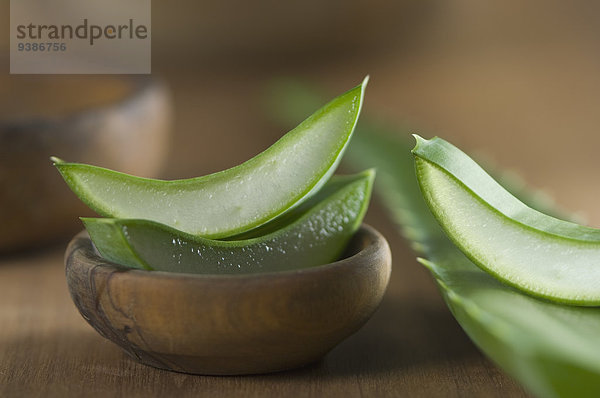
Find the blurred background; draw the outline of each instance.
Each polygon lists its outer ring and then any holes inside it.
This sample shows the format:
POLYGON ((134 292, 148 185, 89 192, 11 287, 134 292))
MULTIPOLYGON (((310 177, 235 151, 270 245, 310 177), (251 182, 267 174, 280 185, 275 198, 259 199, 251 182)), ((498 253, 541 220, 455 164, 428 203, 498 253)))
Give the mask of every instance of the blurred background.
MULTIPOLYGON (((600 188, 595 178, 600 162, 597 155, 600 95, 600 5, 590 1, 416 1, 314 1, 202 2, 183 0, 175 8, 170 2, 154 0, 152 7, 152 66, 154 82, 136 81, 129 76, 36 76, 8 75, 8 35, 1 35, 0 154, 1 220, 13 220, 3 225, 1 249, 28 247, 29 239, 64 238, 80 227, 74 215, 85 214, 46 159, 52 154, 71 160, 88 162, 139 174, 171 178, 196 176, 234 166, 265 148, 296 123, 284 125, 265 110, 265 90, 275 78, 288 77, 316 88, 328 98, 357 84, 367 74, 371 75, 364 115, 385 120, 404 134, 407 128, 424 136, 439 135, 503 168, 513 169, 531 185, 545 190, 562 205, 585 216, 589 224, 600 225, 600 210, 595 209, 600 188), (41 227, 17 237, 15 229, 29 229, 35 219, 41 227), (64 193, 51 208, 42 198, 58 196, 57 192, 64 193), (134 112, 122 105, 128 101, 139 102, 134 112), (156 117, 143 125, 144 113, 156 117)), ((9 26, 8 0, 2 0, 0 11, 3 26, 9 26)))
MULTIPOLYGON (((62 257, 66 243, 82 227, 77 217, 89 214, 69 190, 47 158, 53 154, 66 160, 87 162, 145 176, 180 178, 197 176, 234 166, 262 151, 301 120, 281 119, 268 106, 272 86, 282 79, 306 85, 328 99, 358 84, 367 73, 371 76, 362 117, 385 121, 393 134, 404 135, 414 131, 425 137, 441 136, 498 168, 512 170, 531 186, 545 191, 563 207, 584 216, 587 223, 600 228, 598 171, 600 167, 600 3, 589 1, 366 0, 240 1, 207 2, 192 0, 152 1, 152 76, 25 76, 8 74, 9 0, 0 0, 0 191, 0 290, 4 297, 0 307, 0 381, 12 380, 14 391, 46 374, 46 387, 63 397, 64 380, 54 375, 52 366, 64 366, 69 377, 87 381, 85 370, 92 370, 101 394, 126 382, 115 376, 134 370, 149 373, 141 379, 167 383, 188 378, 136 368, 86 324, 71 305, 64 280, 62 257), (47 358, 61 358, 47 367, 47 358)), ((363 329, 329 355, 322 367, 289 376, 311 381, 316 377, 331 377, 322 387, 342 383, 360 373, 377 379, 371 386, 416 386, 430 396, 522 396, 522 391, 481 356, 451 318, 428 272, 418 265, 376 198, 366 218, 389 238, 394 260, 392 279, 381 309, 363 329), (440 375, 433 383, 427 371, 440 375)), ((210 380, 227 394, 228 379, 210 380)), ((284 383, 285 376, 269 378, 269 383, 284 383)), ((181 381, 174 388, 193 385, 181 381)), ((242 382, 251 385, 253 377, 242 382)))

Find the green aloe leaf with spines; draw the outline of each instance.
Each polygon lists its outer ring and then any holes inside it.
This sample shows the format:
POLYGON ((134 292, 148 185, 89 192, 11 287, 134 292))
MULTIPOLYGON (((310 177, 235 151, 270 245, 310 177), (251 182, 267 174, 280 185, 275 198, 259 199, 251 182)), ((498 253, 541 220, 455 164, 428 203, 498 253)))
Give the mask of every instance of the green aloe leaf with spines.
MULTIPOLYGON (((461 326, 478 347, 503 369, 539 397, 600 397, 600 308, 567 306, 535 298, 501 282, 475 265, 452 243, 429 210, 422 196, 415 176, 414 163, 410 152, 413 147, 408 135, 398 136, 398 130, 372 123, 362 118, 346 156, 349 164, 356 168, 376 167, 378 171, 375 189, 397 223, 403 235, 411 242, 414 249, 424 257, 419 259, 432 273, 448 306, 461 326)), ((287 120, 295 120, 300 112, 318 103, 318 96, 304 85, 280 85, 275 96, 287 120)), ((526 204, 546 213, 555 213, 556 209, 539 202, 537 193, 519 187, 510 190, 526 204)))
MULTIPOLYGON (((397 139, 362 128, 357 134, 348 156, 357 165, 371 164, 379 169, 376 188, 404 234, 412 243, 415 250, 425 257, 418 260, 431 271, 451 311, 465 331, 478 347, 500 366, 534 393, 542 397, 595 397, 600 395, 600 336, 600 309, 592 307, 580 307, 566 306, 534 298, 501 282, 475 265, 452 243, 429 210, 421 194, 414 172, 414 166, 410 154, 411 147, 408 140, 397 139)), ((532 196, 526 192, 519 192, 525 198, 532 196)))

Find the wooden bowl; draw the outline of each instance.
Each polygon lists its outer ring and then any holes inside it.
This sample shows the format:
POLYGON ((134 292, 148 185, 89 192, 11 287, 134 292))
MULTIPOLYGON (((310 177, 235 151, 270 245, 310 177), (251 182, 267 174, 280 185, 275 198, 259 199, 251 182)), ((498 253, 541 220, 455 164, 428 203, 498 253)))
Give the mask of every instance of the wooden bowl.
POLYGON ((67 239, 82 227, 77 217, 94 214, 82 204, 66 185, 48 158, 53 154, 68 161, 79 161, 115 169, 137 175, 156 177, 166 159, 168 149, 170 109, 168 93, 164 85, 151 77, 99 76, 48 76, 0 75, 0 199, 0 252, 13 251, 67 239))
POLYGON ((246 275, 196 275, 127 269, 108 262, 97 255, 86 232, 79 233, 68 246, 65 258, 67 283, 73 300, 82 315, 101 335, 115 343, 137 361, 159 368, 181 372, 210 375, 231 375, 265 373, 295 368, 317 361, 343 340, 355 332, 367 321, 378 306, 387 287, 391 270, 391 254, 385 238, 371 227, 363 225, 350 243, 346 256, 340 261, 308 269, 246 275))

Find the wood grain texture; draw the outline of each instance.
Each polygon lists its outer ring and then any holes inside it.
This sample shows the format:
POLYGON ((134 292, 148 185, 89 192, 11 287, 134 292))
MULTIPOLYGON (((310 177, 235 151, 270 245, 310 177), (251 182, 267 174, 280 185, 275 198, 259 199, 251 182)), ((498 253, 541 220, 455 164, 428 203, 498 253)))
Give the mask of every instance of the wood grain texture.
POLYGON ((97 255, 87 234, 83 231, 74 238, 67 249, 65 258, 67 282, 73 300, 83 317, 103 336, 115 343, 136 360, 158 368, 196 374, 221 375, 254 374, 293 369, 317 361, 344 339, 358 330, 371 316, 379 304, 387 287, 391 270, 391 254, 385 238, 371 227, 362 226, 349 244, 347 257, 334 263, 300 270, 239 275, 190 275, 129 269, 111 264, 97 255))

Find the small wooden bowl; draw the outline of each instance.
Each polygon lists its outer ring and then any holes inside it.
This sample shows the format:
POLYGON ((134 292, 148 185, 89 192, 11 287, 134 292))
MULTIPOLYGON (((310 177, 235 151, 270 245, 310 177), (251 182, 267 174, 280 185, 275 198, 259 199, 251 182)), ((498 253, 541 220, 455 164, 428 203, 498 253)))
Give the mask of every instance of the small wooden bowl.
POLYGON ((371 227, 363 225, 350 243, 347 256, 340 261, 308 269, 247 275, 194 275, 127 269, 108 262, 97 255, 87 234, 83 232, 74 237, 67 249, 65 258, 67 283, 73 300, 82 315, 101 335, 117 344, 134 359, 142 363, 167 370, 206 375, 232 375, 264 373, 291 369, 317 361, 343 340, 355 332, 367 321, 378 306, 387 287, 391 270, 391 253, 385 238, 371 227))

